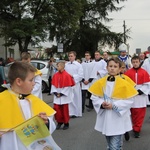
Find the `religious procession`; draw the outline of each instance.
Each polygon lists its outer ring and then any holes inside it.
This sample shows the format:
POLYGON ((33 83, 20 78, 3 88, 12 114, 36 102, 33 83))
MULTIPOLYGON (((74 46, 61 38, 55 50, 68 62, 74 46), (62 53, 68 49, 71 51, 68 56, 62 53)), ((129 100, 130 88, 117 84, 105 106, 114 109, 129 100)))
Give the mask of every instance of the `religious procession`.
POLYGON ((50 83, 49 94, 53 96, 53 106, 46 104, 43 100, 41 87, 42 85, 41 72, 30 64, 31 60, 31 55, 27 52, 21 53, 21 61, 15 61, 10 67, 8 75, 9 80, 9 84, 4 84, 1 86, 0 101, 1 105, 0 106, 1 113, 0 118, 0 150, 6 150, 10 149, 15 150, 61 150, 60 143, 55 141, 53 137, 53 132, 64 130, 66 133, 70 127, 70 119, 81 119, 86 110, 90 113, 93 109, 95 112, 95 125, 94 129, 102 134, 105 138, 106 142, 105 149, 110 150, 124 150, 123 140, 130 141, 130 135, 132 130, 135 139, 139 139, 141 135, 144 119, 146 114, 146 110, 150 105, 150 57, 141 57, 141 54, 130 57, 127 53, 127 47, 124 43, 119 46, 120 56, 110 57, 106 51, 101 55, 100 51, 95 51, 94 55, 95 59, 91 59, 91 53, 86 50, 84 60, 80 63, 76 58, 77 55, 75 51, 70 51, 68 54, 68 61, 61 61, 55 64, 53 58, 50 59, 48 66, 49 70, 48 74, 50 83), (5 111, 6 106, 9 111, 5 111))
POLYGON ((0 0, 0 150, 150 150, 150 132, 149 128, 150 124, 150 52, 149 37, 150 30, 149 7, 150 1, 132 0, 19 0, 0 0), (145 46, 148 46, 147 50, 145 46))

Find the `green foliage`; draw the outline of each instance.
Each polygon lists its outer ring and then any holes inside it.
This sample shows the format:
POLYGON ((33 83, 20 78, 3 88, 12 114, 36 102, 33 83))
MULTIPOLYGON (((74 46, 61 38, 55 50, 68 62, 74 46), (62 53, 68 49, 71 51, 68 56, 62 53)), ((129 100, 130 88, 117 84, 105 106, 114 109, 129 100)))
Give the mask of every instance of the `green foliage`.
POLYGON ((65 51, 74 50, 78 52, 83 55, 84 51, 94 51, 98 48, 98 43, 118 46, 118 44, 124 40, 122 40, 123 34, 121 33, 115 33, 111 31, 109 27, 105 26, 104 22, 111 21, 111 18, 108 18, 108 13, 114 11, 118 11, 122 9, 122 7, 116 7, 115 4, 125 1, 126 0, 19 0, 0 0, 0 23, 1 29, 0 36, 5 37, 6 41, 5 45, 9 46, 18 43, 21 52, 26 51, 29 43, 36 45, 40 42, 48 39, 53 41, 55 37, 57 42, 63 42, 65 51))
MULTIPOLYGON (((105 25, 105 22, 108 22, 112 20, 111 18, 108 18, 108 13, 114 11, 119 11, 123 8, 121 7, 116 7, 115 4, 125 0, 82 0, 82 15, 79 19, 79 24, 80 28, 76 31, 73 38, 72 39, 68 39, 65 44, 68 51, 73 49, 74 50, 78 52, 79 52, 79 54, 83 56, 84 52, 87 51, 96 51, 98 47, 98 43, 102 43, 100 44, 103 45, 107 44, 111 46, 113 45, 117 48, 119 44, 123 42, 123 33, 116 33, 111 31, 110 28, 105 25)), ((128 36, 125 38, 129 38, 128 36)))
POLYGON ((15 0, 1 0, 0 3, 0 19, 1 31, 0 36, 5 38, 8 41, 4 44, 8 46, 18 43, 21 52, 23 51, 27 51, 27 46, 28 48, 29 43, 36 44, 37 44, 42 41, 46 41, 48 37, 48 35, 50 35, 49 39, 53 39, 55 35, 56 36, 58 40, 61 34, 61 36, 66 32, 69 36, 77 27, 76 23, 78 19, 79 11, 76 11, 77 9, 80 5, 80 1, 76 0, 77 1, 67 0, 19 0, 21 1, 15 0), (58 32, 53 32, 53 28, 56 31, 58 32))

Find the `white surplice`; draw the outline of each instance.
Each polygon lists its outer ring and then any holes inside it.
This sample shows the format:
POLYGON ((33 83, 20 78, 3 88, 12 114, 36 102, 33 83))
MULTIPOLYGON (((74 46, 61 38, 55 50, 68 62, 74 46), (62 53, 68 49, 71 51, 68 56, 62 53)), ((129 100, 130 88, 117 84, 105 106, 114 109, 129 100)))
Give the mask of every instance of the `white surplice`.
MULTIPOLYGON (((138 91, 138 89, 142 91, 144 93, 141 95, 137 95, 135 98, 135 100, 132 106, 132 108, 142 108, 147 106, 148 104, 149 106, 149 102, 148 95, 150 92, 150 82, 146 82, 148 83, 139 84, 134 87, 137 89, 138 91)), ((136 79, 138 75, 136 73, 136 79)), ((137 82, 137 79, 136 80, 137 82)))
POLYGON ((106 76, 108 72, 106 66, 107 68, 107 63, 102 59, 99 61, 95 61, 94 59, 93 63, 94 63, 93 69, 91 73, 90 78, 93 78, 92 84, 93 83, 97 80, 105 76, 105 74, 106 76))
MULTIPOLYGON (((84 77, 85 81, 88 81, 90 79, 92 71, 94 66, 94 62, 90 62, 86 63, 88 62, 84 62, 80 65, 82 65, 83 71, 83 79, 84 77)), ((82 81, 81 86, 81 88, 84 90, 86 90, 90 87, 91 83, 88 83, 86 86, 82 81)))
MULTIPOLYGON (((93 104, 95 110, 97 114, 97 117, 95 126, 95 130, 96 130, 107 136, 119 135, 123 134, 128 131, 132 130, 132 125, 130 115, 130 109, 134 101, 134 97, 129 99, 115 100, 117 99, 107 99, 107 100, 118 108, 117 111, 112 109, 110 110, 101 108, 101 104, 104 102, 104 98, 102 97, 98 97, 94 95, 91 96, 91 97, 93 104)), ((111 82, 107 81, 105 92, 105 94, 109 97, 111 97, 113 89, 114 83, 115 82, 111 82)))
POLYGON ((69 102, 69 115, 72 116, 74 115, 78 117, 78 116, 82 116, 82 101, 81 88, 80 83, 83 78, 83 69, 81 64, 76 61, 72 61, 74 62, 67 62, 65 65, 65 71, 67 72, 73 77, 75 82, 75 86, 73 86, 73 93, 74 95, 73 100, 70 104, 69 102))
POLYGON ((54 98, 53 103, 56 104, 60 105, 67 104, 71 103, 73 100, 73 88, 71 87, 57 88, 53 85, 52 84, 51 91, 52 94, 56 92, 58 93, 62 93, 63 95, 64 96, 58 97, 54 95, 54 98))
POLYGON ((145 58, 144 62, 141 67, 149 73, 150 76, 150 57, 146 59, 145 58))
POLYGON ((42 79, 40 75, 38 75, 34 77, 34 80, 35 84, 31 93, 36 96, 40 98, 40 99, 44 99, 42 97, 42 79))
MULTIPOLYGON (((13 132, 9 132, 2 135, 2 137, 0 137, 0 150, 27 150, 27 149, 22 143, 16 134, 15 131, 11 131, 13 132)), ((28 101, 26 100, 20 100, 19 103, 20 101, 20 105, 22 109, 22 111, 26 119, 29 119, 31 116, 30 105, 28 101)), ((51 134, 53 133, 56 128, 56 126, 53 120, 53 116, 52 116, 48 118, 49 120, 49 129, 51 134)))

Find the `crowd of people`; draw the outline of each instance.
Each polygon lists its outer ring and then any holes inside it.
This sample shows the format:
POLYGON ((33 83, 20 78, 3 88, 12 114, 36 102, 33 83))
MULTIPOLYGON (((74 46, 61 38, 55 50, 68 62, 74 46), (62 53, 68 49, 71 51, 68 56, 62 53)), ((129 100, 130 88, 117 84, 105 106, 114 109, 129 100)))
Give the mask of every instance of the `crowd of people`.
MULTIPOLYGON (((56 129, 59 130, 63 126, 63 130, 67 130, 69 127, 69 122, 70 118, 75 118, 82 117, 82 114, 85 113, 85 108, 88 111, 95 110, 97 114, 96 118, 95 129, 105 135, 108 150, 122 150, 123 146, 123 134, 127 142, 130 138, 129 131, 133 130, 134 136, 135 138, 139 138, 146 112, 146 107, 150 104, 149 100, 150 94, 150 57, 145 59, 142 53, 138 56, 129 57, 127 54, 127 49, 126 45, 119 46, 120 56, 113 57, 109 56, 107 52, 104 52, 102 56, 99 51, 94 51, 94 59, 91 59, 91 53, 88 51, 85 52, 85 59, 81 62, 77 61, 75 51, 70 51, 68 54, 69 61, 55 63, 53 58, 51 58, 47 67, 49 68, 48 79, 50 83, 49 94, 53 94, 53 109, 42 100, 41 87, 41 72, 32 66, 30 64, 31 57, 29 53, 21 53, 21 61, 16 61, 11 65, 8 76, 10 82, 9 86, 3 86, 0 95, 0 108, 1 112, 0 119, 0 149, 3 150, 11 149, 18 150, 26 150, 26 147, 21 142, 17 136, 13 128, 21 124, 27 120, 37 115, 41 118, 51 133, 56 129), (8 112, 6 117, 4 115, 7 107, 8 112), (56 126, 54 122, 53 117, 55 118, 56 126), (5 96, 7 96, 7 102, 5 97, 5 96), (11 141, 9 145, 7 143, 11 141)), ((59 145, 56 150, 60 150, 59 145)))
MULTIPOLYGON (((54 91, 50 92, 54 94, 54 104, 57 98, 59 107, 60 114, 56 118, 56 114, 55 116, 56 120, 60 119, 62 120, 57 122, 57 129, 60 129, 62 124, 64 124, 63 130, 65 126, 65 116, 66 114, 72 118, 82 117, 82 113, 86 112, 85 111, 85 107, 89 111, 94 108, 97 113, 97 117, 95 127, 95 129, 101 132, 105 135, 107 143, 107 148, 110 150, 121 150, 123 146, 123 134, 127 142, 130 138, 129 131, 133 130, 134 136, 135 138, 139 138, 143 123, 146 112, 146 107, 149 106, 150 82, 150 68, 150 64, 149 58, 146 58, 142 53, 136 56, 131 57, 127 55, 127 48, 125 44, 119 47, 120 55, 115 57, 109 56, 107 52, 104 52, 102 56, 99 51, 95 51, 94 55, 96 59, 92 60, 91 55, 89 51, 85 52, 85 59, 81 63, 76 60, 76 53, 72 50, 68 55, 69 61, 65 62, 64 70, 70 74, 74 81, 76 85, 69 85, 63 88, 68 88, 73 90, 69 92, 73 97, 67 94, 60 92, 63 90, 59 86, 55 87, 53 84, 53 77, 52 80, 52 85, 58 92, 59 96, 58 97, 54 91), (67 103, 68 107, 66 109, 63 105, 63 100, 61 103, 61 99, 67 99, 68 97, 73 100, 67 103)), ((63 74, 57 78, 57 85, 63 83, 63 74)), ((68 127, 64 129, 69 129, 69 118, 67 121, 68 127)), ((53 108, 58 112, 58 106, 57 109, 53 108)))

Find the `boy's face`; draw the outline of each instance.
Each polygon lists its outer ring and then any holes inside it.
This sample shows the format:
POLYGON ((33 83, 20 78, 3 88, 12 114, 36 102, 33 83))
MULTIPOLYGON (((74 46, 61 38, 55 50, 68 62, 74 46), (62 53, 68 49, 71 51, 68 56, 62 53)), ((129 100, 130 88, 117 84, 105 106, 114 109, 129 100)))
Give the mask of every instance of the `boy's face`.
POLYGON ((76 56, 72 53, 70 53, 68 57, 69 58, 69 62, 70 60, 71 62, 75 60, 76 56))
POLYGON ((101 56, 100 53, 95 53, 95 60, 99 60, 101 56))
POLYGON ((18 78, 16 79, 17 85, 18 85, 20 90, 19 93, 24 94, 30 94, 33 89, 33 88, 35 84, 34 80, 35 74, 34 72, 29 72, 25 80, 23 81, 22 79, 18 78))
POLYGON ((103 57, 104 59, 108 59, 108 54, 107 53, 103 53, 103 57))
POLYGON ((29 58, 27 59, 22 59, 22 62, 30 63, 31 61, 31 59, 29 58))
POLYGON ((57 70, 59 71, 63 71, 64 69, 64 67, 60 64, 57 65, 57 70))
POLYGON ((134 68, 138 68, 140 65, 140 60, 138 59, 133 59, 132 62, 132 64, 134 68))
POLYGON ((125 73, 126 71, 126 67, 127 66, 123 65, 121 67, 121 73, 125 73))
POLYGON ((85 58, 86 60, 90 60, 91 59, 91 55, 89 53, 85 53, 85 58))
POLYGON ((121 70, 119 66, 119 63, 115 63, 114 61, 110 61, 107 66, 108 74, 111 75, 115 76, 118 75, 118 74, 121 70))

